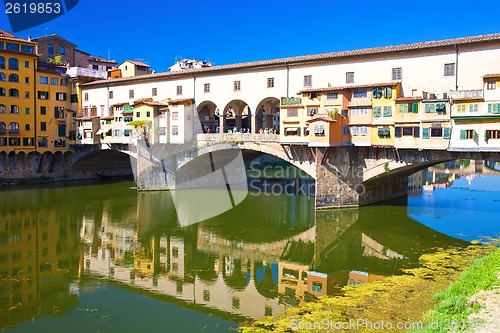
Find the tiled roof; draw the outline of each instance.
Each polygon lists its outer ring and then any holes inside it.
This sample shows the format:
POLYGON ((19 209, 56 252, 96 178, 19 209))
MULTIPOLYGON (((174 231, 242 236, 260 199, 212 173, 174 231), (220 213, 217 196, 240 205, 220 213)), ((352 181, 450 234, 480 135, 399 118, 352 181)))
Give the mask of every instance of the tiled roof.
POLYGON ((499 78, 500 76, 500 74, 487 74, 483 76, 484 79, 489 78, 499 78))
POLYGON ((423 97, 421 96, 408 96, 406 97, 399 97, 395 99, 397 102, 400 101, 418 101, 423 99, 423 97))
POLYGON ((13 41, 22 42, 27 44, 31 44, 35 45, 36 43, 32 41, 25 40, 25 39, 12 36, 0 35, 0 39, 9 40, 13 41))
POLYGON ((333 52, 321 54, 291 57, 234 64, 191 69, 187 69, 182 71, 157 73, 142 75, 138 77, 132 77, 111 79, 91 82, 83 86, 90 86, 110 83, 143 81, 159 79, 167 77, 184 76, 194 73, 205 73, 248 68, 281 66, 311 62, 321 61, 360 56, 366 55, 387 54, 398 52, 446 47, 493 41, 500 42, 500 33, 493 34, 465 37, 434 41, 422 42, 390 46, 378 47, 344 51, 333 52))
POLYGON ((104 117, 101 117, 102 120, 112 120, 115 118, 112 116, 108 116, 104 117))
POLYGON ((120 65, 126 62, 128 62, 138 66, 151 67, 151 66, 142 62, 137 61, 133 60, 126 60, 124 61, 120 64, 120 65))
POLYGON ((400 81, 392 81, 394 82, 384 83, 365 84, 361 85, 349 85, 333 87, 321 88, 313 88, 307 89, 300 91, 301 93, 314 92, 321 92, 334 91, 350 89, 365 88, 377 87, 388 86, 394 86, 400 84, 400 81))
POLYGON ((336 122, 336 120, 334 119, 329 118, 331 117, 327 117, 319 116, 321 117, 316 117, 312 119, 305 121, 308 123, 310 123, 318 121, 332 122, 336 122))
POLYGON ((168 100, 164 101, 169 103, 167 104, 172 104, 181 103, 189 101, 193 101, 195 99, 191 98, 184 98, 182 99, 168 100))

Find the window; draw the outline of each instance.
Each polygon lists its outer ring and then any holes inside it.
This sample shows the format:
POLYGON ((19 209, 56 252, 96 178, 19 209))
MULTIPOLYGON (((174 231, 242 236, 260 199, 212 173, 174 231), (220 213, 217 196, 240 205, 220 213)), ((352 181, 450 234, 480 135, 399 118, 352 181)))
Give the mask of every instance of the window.
POLYGON ((400 67, 396 68, 392 68, 392 80, 401 80, 402 78, 402 68, 400 67))
POLYGON ((6 96, 6 90, 4 88, 0 88, 0 96, 6 96))
POLYGON ((151 112, 149 111, 146 112, 146 117, 150 117, 151 116, 151 112))
POLYGON ((46 115, 46 106, 40 106, 40 114, 42 115, 46 115))
POLYGON ((488 113, 493 114, 500 114, 500 103, 489 103, 488 106, 488 113))
POLYGON ((0 114, 2 113, 6 113, 6 106, 2 104, 0 104, 0 114))
POLYGON ((25 92, 25 98, 29 99, 30 97, 30 92, 26 91, 28 92, 25 92))
POLYGON ((353 97, 358 98, 367 97, 367 90, 365 89, 356 89, 355 88, 353 97))
POLYGON ((78 103, 78 94, 72 94, 70 97, 70 102, 73 103, 78 103))
POLYGON ((25 114, 28 115, 30 114, 30 109, 31 108, 27 107, 25 109, 25 114))
POLYGON ((18 84, 19 80, 19 76, 15 74, 11 74, 10 76, 9 74, 9 82, 17 82, 18 84))
POLYGON ((449 63, 444 65, 444 76, 454 76, 455 74, 455 63, 449 63))
POLYGON ((239 80, 238 81, 234 81, 234 91, 240 91, 241 89, 241 84, 239 80))
POLYGON ((46 131, 46 122, 40 122, 40 130, 42 131, 46 131))
POLYGON ((298 109, 294 108, 292 109, 287 109, 287 117, 297 117, 298 115, 298 109))
POLYGON ((352 108, 351 111, 351 115, 354 116, 367 116, 369 111, 368 112, 368 108, 352 108))
POLYGON ((53 45, 49 44, 48 47, 48 58, 53 58, 54 56, 54 50, 53 45))
POLYGON ((50 85, 59 85, 59 79, 57 78, 50 78, 50 85))
POLYGON ((18 70, 19 66, 18 59, 16 58, 10 58, 8 62, 9 64, 9 69, 14 70, 18 70))
POLYGON ((174 120, 178 120, 178 112, 172 112, 172 118, 173 122, 174 120))
POLYGON ((0 81, 6 81, 6 75, 2 72, 0 72, 0 81))
POLYGON ((390 136, 390 128, 388 127, 379 127, 377 131, 378 136, 382 138, 389 138, 390 136))
POLYGON ((412 127, 395 127, 395 137, 398 138, 402 136, 412 136, 418 138, 420 135, 420 128, 419 126, 416 126, 412 127))
POLYGON ((30 131, 30 124, 25 124, 25 129, 26 131, 30 131))
POLYGON ((129 97, 130 99, 134 98, 134 90, 132 89, 130 90, 129 91, 129 97))
POLYGON ((174 136, 178 136, 179 132, 177 124, 176 126, 172 126, 171 134, 174 136))
POLYGON ((338 93, 336 92, 328 92, 326 96, 327 99, 329 100, 333 99, 337 99, 338 97, 338 93))
POLYGON ((60 85, 63 86, 68 86, 68 79, 60 79, 60 85))
POLYGON ((34 47, 30 45, 22 45, 21 43, 21 52, 29 53, 33 53, 34 51, 34 47))
POLYGON ((109 91, 109 99, 113 99, 113 91, 109 91))
POLYGON ((38 137, 38 146, 44 148, 48 147, 48 141, 46 137, 38 137))
POLYGON ((19 97, 19 90, 17 89, 9 89, 9 97, 19 97))
POLYGON ((433 128, 431 127, 430 131, 431 137, 439 137, 439 138, 443 137, 443 128, 439 127, 441 128, 433 128))
POLYGON ((350 130, 349 126, 343 126, 343 135, 346 136, 350 135, 350 130))
POLYGON ((25 61, 24 63, 24 67, 27 68, 31 67, 30 66, 30 62, 29 61, 25 61))
POLYGON ((19 51, 19 44, 15 43, 6 42, 6 49, 8 50, 15 51, 19 51))
POLYGON ((346 72, 346 83, 354 83, 354 72, 346 72))
POLYGON ((317 136, 325 136, 325 132, 324 125, 314 125, 314 135, 317 136))
POLYGON ((38 99, 44 99, 42 100, 48 99, 49 95, 50 94, 46 91, 38 91, 38 99))
POLYGON ((49 80, 48 81, 48 77, 44 76, 40 76, 39 79, 39 83, 42 84, 48 84, 49 80))
POLYGON ((152 96, 157 96, 157 88, 152 88, 152 96))
POLYGON ((466 105, 464 104, 457 104, 456 107, 457 112, 466 112, 466 105))
POLYGON ((6 124, 4 122, 0 122, 0 134, 6 134, 6 124))
POLYGON ((136 117, 139 118, 140 118, 140 111, 137 111, 136 113, 136 117))
POLYGON ((205 302, 209 302, 210 300, 210 291, 208 290, 203 290, 203 299, 205 302))
POLYGON ((63 119, 64 117, 64 107, 55 107, 54 110, 54 117, 58 119, 63 119))
POLYGON ((500 130, 486 130, 485 133, 485 140, 488 141, 490 139, 500 139, 500 130))
POLYGON ((239 309, 240 307, 240 299, 237 297, 233 296, 232 299, 232 305, 233 309, 239 309))
POLYGON ((287 136, 300 136, 300 128, 298 127, 288 127, 284 129, 286 130, 285 131, 284 135, 287 136))
POLYGON ((471 129, 469 130, 460 130, 460 140, 465 140, 474 139, 475 135, 477 135, 475 131, 471 129))
POLYGON ((373 117, 376 117, 377 118, 382 116, 382 110, 381 106, 374 106, 373 109, 373 117))
POLYGON ((274 88, 274 78, 268 78, 267 81, 267 88, 274 88))
POLYGON ((176 94, 178 95, 182 95, 182 86, 177 86, 176 89, 176 94))
POLYGON ((28 84, 30 83, 30 78, 29 77, 25 77, 25 83, 28 84))
POLYGON ((1 56, 0 57, 0 67, 1 69, 5 69, 5 58, 1 56))
POLYGON ((426 103, 425 106, 425 112, 427 113, 431 113, 446 114, 446 104, 444 103, 426 103))
POLYGON ((305 75, 304 78, 304 87, 312 87, 312 76, 310 75, 305 75))
POLYGON ((56 92, 56 100, 62 101, 66 101, 67 97, 66 98, 66 93, 64 93, 56 92))
POLYGON ((323 284, 319 282, 314 282, 316 281, 312 282, 311 288, 312 292, 313 292, 321 294, 323 289, 323 284))
POLYGON ((383 109, 383 116, 386 117, 392 117, 392 106, 384 106, 383 109))
MULTIPOLYGON (((307 115, 309 116, 313 116, 318 113, 318 108, 307 108, 307 115)), ((329 108, 325 108, 325 112, 326 114, 327 112, 326 110, 329 108)))
POLYGON ((65 55, 65 47, 64 46, 60 46, 59 50, 59 54, 61 55, 65 55))
POLYGON ((9 134, 18 135, 19 133, 19 124, 17 122, 13 122, 9 124, 9 134))
POLYGON ((204 93, 209 93, 210 91, 210 83, 205 83, 204 86, 204 93))
POLYGON ((472 103, 470 104, 469 105, 469 112, 478 112, 478 103, 472 103))

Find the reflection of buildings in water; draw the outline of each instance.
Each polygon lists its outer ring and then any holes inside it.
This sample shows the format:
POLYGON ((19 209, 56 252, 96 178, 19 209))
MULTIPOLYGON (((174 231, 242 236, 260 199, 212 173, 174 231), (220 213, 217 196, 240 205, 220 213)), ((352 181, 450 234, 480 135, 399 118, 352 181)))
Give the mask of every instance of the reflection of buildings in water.
POLYGON ((423 187, 426 183, 427 174, 427 170, 422 170, 413 174, 408 177, 408 194, 409 196, 413 196, 422 194, 422 191, 423 187))
POLYGON ((350 271, 349 273, 349 277, 348 284, 351 285, 361 284, 368 283, 380 280, 386 277, 386 276, 374 274, 371 274, 367 272, 359 271, 350 271))
POLYGON ((75 291, 71 286, 72 278, 77 275, 79 261, 78 254, 78 239, 76 235, 76 227, 70 218, 54 209, 42 208, 35 210, 27 210, 16 212, 2 212, 0 224, 0 311, 1 325, 11 325, 25 320, 34 318, 44 313, 53 313, 56 308, 58 312, 67 310, 76 304, 76 296, 75 291))
POLYGON ((398 259, 404 259, 404 256, 390 249, 386 248, 381 244, 373 239, 364 233, 362 233, 361 244, 363 248, 363 256, 370 257, 375 257, 379 259, 387 260, 398 259))

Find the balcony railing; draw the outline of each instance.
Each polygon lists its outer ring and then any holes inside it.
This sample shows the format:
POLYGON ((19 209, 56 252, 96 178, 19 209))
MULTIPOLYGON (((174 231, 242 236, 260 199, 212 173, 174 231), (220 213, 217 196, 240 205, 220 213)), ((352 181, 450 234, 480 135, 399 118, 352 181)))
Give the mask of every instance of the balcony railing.
POLYGON ((86 68, 76 67, 72 67, 67 69, 66 73, 71 77, 86 77, 102 79, 107 79, 108 75, 107 71, 95 70, 96 69, 86 68))

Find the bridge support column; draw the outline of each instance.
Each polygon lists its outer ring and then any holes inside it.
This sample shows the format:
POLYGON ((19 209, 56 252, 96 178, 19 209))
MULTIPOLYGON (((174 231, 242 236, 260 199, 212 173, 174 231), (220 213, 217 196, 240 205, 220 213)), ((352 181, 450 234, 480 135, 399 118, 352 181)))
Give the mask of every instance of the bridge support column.
POLYGON ((219 132, 221 133, 225 133, 226 131, 226 115, 224 114, 219 117, 219 132))
POLYGON ((258 133, 257 124, 257 115, 253 113, 251 115, 251 133, 255 134, 258 133))
POLYGON ((360 179, 356 173, 357 169, 354 166, 363 164, 355 164, 355 154, 347 147, 333 147, 329 148, 315 148, 316 177, 316 183, 315 204, 317 209, 328 208, 355 207, 359 205, 360 198, 359 193, 362 192, 362 173, 360 179))
POLYGON ((235 118, 235 125, 238 131, 241 129, 242 125, 242 116, 240 115, 236 115, 235 118))

